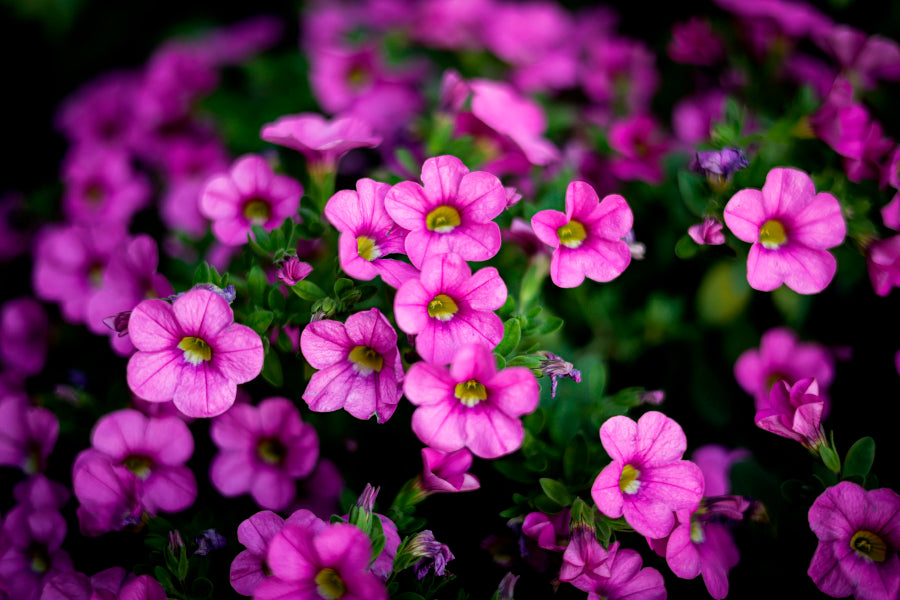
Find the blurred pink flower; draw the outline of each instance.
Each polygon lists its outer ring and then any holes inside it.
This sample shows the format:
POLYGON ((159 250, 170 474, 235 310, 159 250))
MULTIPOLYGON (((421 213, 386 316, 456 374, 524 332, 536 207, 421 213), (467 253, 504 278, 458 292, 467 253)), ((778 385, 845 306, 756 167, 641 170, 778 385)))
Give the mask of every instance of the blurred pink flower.
POLYGON ((783 380, 776 382, 771 389, 768 401, 757 408, 755 423, 760 428, 780 436, 797 441, 810 450, 817 453, 820 446, 828 443, 821 425, 826 402, 818 395, 819 389, 815 378, 804 378, 790 385, 783 380))
POLYGON ((0 361, 5 369, 13 370, 21 378, 38 374, 43 368, 46 359, 49 329, 49 320, 42 305, 31 297, 22 297, 5 301, 0 308, 0 361))
POLYGON ((336 118, 330 121, 317 113, 304 113, 279 117, 275 122, 263 126, 259 135, 263 140, 293 149, 303 154, 310 169, 321 169, 334 171, 340 158, 352 149, 376 147, 381 141, 380 137, 374 134, 370 125, 365 121, 352 117, 336 118))
POLYGON ((887 296, 894 287, 900 287, 900 234, 883 240, 876 240, 867 247, 866 254, 868 271, 875 293, 880 296, 887 296))

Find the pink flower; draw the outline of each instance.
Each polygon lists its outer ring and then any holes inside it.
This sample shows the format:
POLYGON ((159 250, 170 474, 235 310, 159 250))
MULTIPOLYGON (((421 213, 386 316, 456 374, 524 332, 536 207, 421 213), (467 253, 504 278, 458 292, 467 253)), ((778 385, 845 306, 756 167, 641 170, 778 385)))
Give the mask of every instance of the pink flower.
POLYGON ((659 75, 655 67, 655 54, 643 41, 605 33, 601 35, 591 35, 585 45, 586 60, 581 61, 579 75, 581 85, 586 95, 599 105, 597 118, 607 125, 612 117, 645 112, 650 109, 650 102, 659 84, 659 75))
POLYGON ((619 195, 608 195, 601 201, 592 187, 584 182, 576 181, 568 184, 565 200, 566 213, 553 210, 540 211, 532 217, 532 226, 536 235, 545 243, 555 248, 552 255, 550 271, 551 278, 556 285, 567 288, 580 286, 586 276, 594 281, 607 282, 619 276, 631 262, 631 252, 627 243, 622 240, 632 228, 633 215, 625 199, 619 195))
POLYGON ((720 245, 725 243, 725 237, 722 231, 723 225, 716 217, 706 217, 702 223, 690 226, 687 232, 696 244, 703 245, 720 245))
POLYGON ((894 287, 900 287, 900 234, 886 239, 873 242, 867 249, 867 263, 868 271, 875 293, 880 296, 887 296, 894 287))
POLYGON ((526 515, 522 525, 522 533, 527 536, 537 541, 540 548, 557 552, 564 552, 570 536, 569 524, 571 517, 569 510, 565 509, 554 515, 549 515, 542 512, 532 512, 526 515))
POLYGON ((614 557, 619 543, 614 541, 607 550, 598 541, 593 527, 586 526, 582 523, 575 527, 571 534, 571 538, 564 549, 559 576, 560 581, 568 582, 582 591, 590 591, 610 577, 610 559, 614 557))
MULTIPOLYGON (((137 496, 144 510, 155 515, 158 511, 178 512, 192 505, 197 495, 196 482, 193 472, 185 464, 194 452, 194 440, 186 424, 177 417, 149 418, 134 409, 123 409, 106 415, 99 420, 91 435, 92 448, 84 451, 76 458, 73 474, 89 461, 104 460, 121 473, 126 470, 130 478, 134 480, 137 496)), ((88 505, 95 501, 97 490, 92 490, 84 485, 75 485, 75 493, 81 503, 88 505)))
POLYGON ((662 538, 670 532, 674 523, 674 511, 683 509, 696 510, 703 492, 703 474, 695 464, 681 459, 686 447, 686 438, 682 429, 675 421, 656 411, 650 411, 642 416, 637 423, 625 416, 615 416, 604 422, 600 430, 601 443, 613 461, 599 473, 592 487, 592 496, 600 511, 611 518, 625 517, 626 521, 640 534, 652 538, 662 538))
POLYGON ((262 342, 257 334, 247 326, 233 323, 233 312, 227 301, 218 294, 204 289, 195 289, 183 294, 171 304, 161 300, 144 300, 133 310, 129 323, 129 335, 138 352, 128 361, 127 380, 132 392, 149 401, 158 402, 174 400, 176 407, 188 416, 209 417, 223 413, 234 403, 238 384, 252 380, 261 372, 264 356, 262 342))
POLYGON ((861 84, 864 89, 875 88, 878 79, 894 81, 900 78, 900 47, 895 41, 876 35, 870 36, 850 26, 842 24, 835 24, 829 28, 818 32, 813 40, 823 49, 835 58, 842 70, 842 74, 861 84))
POLYGON ((478 343, 494 348, 503 338, 503 325, 501 319, 493 312, 503 305, 507 296, 506 286, 494 267, 485 267, 473 274, 462 257, 453 253, 434 255, 425 261, 419 278, 409 280, 398 289, 394 303, 395 317, 400 330, 415 336, 415 349, 425 361, 442 364, 449 363, 459 348, 466 343, 478 343))
POLYGON ((818 394, 818 384, 814 378, 804 378, 791 385, 782 380, 778 382, 772 387, 768 401, 757 408, 755 420, 757 426, 767 431, 797 441, 816 453, 819 446, 826 444, 825 436, 821 424, 826 403, 818 394))
POLYGON ((809 575, 821 591, 833 597, 843 597, 852 594, 858 600, 870 600, 896 598, 900 592, 900 516, 900 495, 888 488, 876 489, 867 491, 855 483, 844 481, 825 490, 812 505, 808 513, 810 527, 818 539, 818 545, 808 570, 809 575))
POLYGON ((672 24, 672 38, 667 47, 668 56, 675 62, 695 65, 708 66, 715 64, 724 56, 724 46, 707 20, 698 17, 694 17, 685 22, 672 24))
POLYGON ((29 475, 43 472, 48 458, 57 440, 59 432, 59 423, 55 414, 46 408, 31 406, 25 398, 11 395, 0 399, 0 423, 4 424, 0 430, 0 464, 17 467, 29 475))
POLYGON ((379 423, 383 423, 393 415, 399 401, 403 370, 397 345, 397 333, 377 307, 349 316, 345 323, 329 320, 315 321, 306 326, 301 335, 300 344, 304 358, 319 371, 313 375, 302 396, 314 412, 329 412, 343 408, 356 418, 366 420, 375 415, 379 423))
POLYGON ((261 129, 260 136, 263 140, 297 150, 304 155, 310 169, 321 169, 334 170, 339 159, 352 149, 376 147, 381 141, 381 137, 375 135, 367 122, 354 117, 337 118, 331 121, 318 114, 312 113, 281 116, 273 123, 267 124, 261 129))
POLYGON ((269 545, 267 563, 274 576, 259 583, 254 591, 254 600, 275 600, 279 598, 292 598, 296 600, 320 600, 324 598, 347 600, 387 600, 388 594, 384 585, 369 569, 372 556, 371 544, 367 535, 356 527, 347 523, 335 523, 319 528, 312 525, 288 524, 273 537, 269 545))
POLYGON ((475 490, 480 488, 480 483, 477 477, 468 472, 472 463, 472 453, 465 448, 450 452, 445 452, 426 447, 421 451, 424 468, 423 472, 419 477, 419 483, 426 493, 451 492, 459 492, 475 490))
POLYGON ((385 198, 391 188, 388 184, 362 178, 357 181, 355 190, 340 190, 330 198, 325 207, 325 216, 341 234, 338 243, 341 268, 350 276, 362 280, 371 280, 378 274, 389 285, 395 288, 418 274, 418 269, 405 262, 385 256, 405 253, 404 242, 408 232, 393 221, 385 209, 385 198))
POLYGON ((296 215, 303 189, 299 183, 290 177, 275 174, 263 157, 251 154, 243 156, 234 163, 229 173, 216 176, 209 180, 204 188, 199 201, 201 213, 213 221, 212 229, 217 239, 227 245, 240 245, 246 242, 252 225, 259 225, 270 231, 281 225, 284 219, 296 215))
POLYGON ((47 315, 42 305, 31 297, 23 297, 5 301, 0 308, 0 362, 6 368, 16 372, 21 378, 38 374, 43 368, 46 359, 49 324, 47 315))
POLYGON ((783 380, 792 385, 802 379, 809 377, 815 378, 819 386, 820 396, 825 397, 834 376, 834 360, 831 354, 820 344, 799 342, 795 333, 788 328, 774 328, 763 334, 759 348, 746 350, 736 361, 734 369, 736 379, 745 392, 754 396, 757 411, 762 406, 768 404, 770 390, 777 381, 783 380))
POLYGON ((730 490, 730 471, 733 464, 747 459, 750 454, 746 449, 737 449, 731 450, 723 446, 715 444, 707 444, 696 449, 691 456, 691 461, 698 465, 703 473, 705 482, 704 493, 707 497, 727 495, 730 490))
POLYGON ((399 182, 388 191, 384 201, 385 208, 390 216, 400 227, 409 230, 404 245, 411 262, 419 269, 429 255, 455 251, 465 260, 482 261, 491 258, 498 252, 501 243, 500 228, 493 220, 506 208, 506 193, 499 179, 488 172, 470 172, 458 158, 447 155, 425 160, 421 176, 424 187, 412 181, 399 182))
POLYGON ((418 362, 411 367, 404 383, 404 394, 417 407, 412 418, 412 429, 422 442, 436 449, 448 452, 467 447, 477 456, 484 458, 496 458, 513 452, 520 447, 524 436, 524 430, 519 417, 536 409, 539 398, 539 386, 531 371, 523 367, 509 367, 498 372, 490 350, 481 344, 465 344, 455 353, 450 369, 432 363, 418 362))
POLYGON ((300 260, 295 256, 289 256, 282 264, 278 270, 277 275, 278 279, 286 286, 293 286, 300 281, 306 278, 313 270, 312 266, 300 260))
POLYGON ((667 148, 667 144, 657 123, 651 116, 644 114, 636 114, 617 121, 611 126, 609 134, 609 145, 618 154, 612 158, 610 166, 614 175, 624 181, 640 180, 652 184, 660 184, 664 176, 659 162, 667 148))
POLYGON ((246 404, 237 404, 213 420, 209 434, 219 450, 210 467, 210 478, 215 488, 227 498, 249 492, 260 507, 281 511, 293 500, 296 489, 296 480, 311 474, 317 462, 319 449, 318 438, 312 426, 302 422, 298 409, 286 398, 266 398, 256 407, 246 404))
POLYGON ((6 514, 0 532, 0 579, 10 599, 23 600, 38 600, 44 585, 57 574, 72 571, 73 567, 71 559, 66 551, 61 549, 67 530, 66 520, 54 509, 36 508, 26 504, 18 504, 6 514))
POLYGON ((619 548, 619 541, 610 545, 607 564, 610 571, 609 577, 599 579, 595 586, 588 591, 588 600, 665 600, 667 594, 662 575, 655 569, 650 567, 642 568, 642 560, 640 554, 634 550, 619 548))
POLYGON ((798 293, 809 294, 821 292, 831 281, 836 270, 836 259, 826 250, 842 243, 846 230, 839 201, 829 193, 816 193, 812 180, 805 172, 789 168, 775 168, 768 172, 763 190, 745 189, 737 192, 726 205, 724 215, 727 226, 740 240, 752 243, 747 262, 747 275, 750 286, 760 291, 772 291, 783 283, 798 293))

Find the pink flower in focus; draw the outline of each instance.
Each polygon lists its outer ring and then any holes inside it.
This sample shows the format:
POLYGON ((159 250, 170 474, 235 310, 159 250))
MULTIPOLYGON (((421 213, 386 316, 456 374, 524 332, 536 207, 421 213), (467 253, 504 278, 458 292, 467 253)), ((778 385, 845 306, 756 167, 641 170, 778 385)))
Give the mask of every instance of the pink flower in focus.
POLYGON ((274 536, 282 530, 286 524, 311 526, 315 532, 324 527, 325 523, 308 510, 298 510, 286 520, 267 509, 257 513, 242 522, 237 529, 238 540, 246 549, 237 555, 231 564, 230 573, 230 581, 235 591, 246 596, 252 596, 257 585, 272 573, 266 563, 268 547, 274 536))
POLYGON ((706 217, 702 223, 690 226, 687 232, 696 244, 703 245, 721 245, 725 243, 725 237, 722 231, 723 225, 716 217, 706 217))
POLYGON ((305 262, 301 261, 295 256, 289 256, 282 264, 279 268, 277 274, 278 279, 286 286, 293 286, 300 281, 306 278, 313 270, 312 266, 305 262))
POLYGON ((783 437, 797 441, 813 452, 818 452, 818 448, 827 442, 821 424, 826 403, 818 394, 818 384, 814 378, 804 378, 791 385, 782 380, 776 383, 771 389, 768 402, 761 405, 757 410, 755 418, 756 425, 762 429, 783 437))
POLYGON ((233 312, 227 301, 216 293, 203 289, 197 289, 184 293, 171 304, 161 300, 145 300, 136 307, 130 316, 129 335, 138 352, 129 359, 127 370, 127 381, 132 391, 145 400, 159 402, 174 400, 176 407, 188 416, 209 417, 223 413, 234 403, 238 384, 252 380, 261 372, 264 356, 262 342, 257 334, 247 326, 233 323, 233 312))
POLYGON ((325 216, 341 234, 338 243, 341 268, 350 276, 362 280, 370 280, 379 274, 388 285, 396 288, 417 275, 419 271, 408 263, 385 256, 405 253, 404 244, 408 232, 393 221, 385 209, 385 198, 391 188, 389 184, 377 182, 367 178, 357 180, 356 190, 341 190, 334 194, 325 205, 325 216))
POLYGON ((485 267, 472 274, 466 262, 458 254, 448 253, 433 256, 425 260, 420 276, 403 284, 397 292, 394 303, 395 317, 399 328, 408 334, 415 335, 415 349, 425 361, 441 364, 449 363, 459 348, 466 343, 480 343, 490 348, 495 347, 503 338, 503 322, 494 312, 504 304, 508 290, 495 267, 485 267))
POLYGON ((570 536, 569 523, 572 516, 567 508, 557 514, 549 515, 542 512, 532 512, 526 515, 522 525, 522 534, 536 540, 540 548, 557 552, 565 552, 570 536))
POLYGON ((472 463, 472 454, 468 449, 464 448, 450 452, 445 452, 426 447, 421 452, 424 468, 423 472, 419 477, 419 483, 426 493, 473 491, 480 488, 480 482, 476 476, 468 472, 472 463))
POLYGON ((750 349, 741 354, 734 366, 735 376, 739 384, 746 393, 753 395, 757 411, 768 402, 771 388, 781 379, 792 385, 802 379, 810 377, 815 378, 819 387, 819 395, 824 398, 834 377, 834 359, 827 349, 818 344, 799 342, 795 333, 788 328, 774 328, 763 334, 758 349, 750 349))
POLYGON ((266 125, 261 129, 260 136, 263 140, 299 151, 304 155, 310 169, 335 170, 339 159, 352 149, 377 147, 382 138, 374 134, 370 125, 361 119, 350 117, 337 118, 331 121, 316 113, 303 113, 279 117, 275 122, 266 125))
POLYGON ((675 421, 656 411, 644 413, 637 423, 626 416, 615 416, 604 422, 600 430, 601 442, 613 461, 599 473, 592 487, 592 496, 600 511, 611 518, 623 517, 640 534, 654 539, 668 535, 674 524, 674 511, 683 509, 696 510, 703 492, 703 476, 698 466, 681 458, 686 448, 686 438, 682 429, 675 421))
POLYGON ((245 243, 252 224, 259 225, 270 231, 280 226, 284 219, 296 215, 303 189, 297 181, 289 177, 275 174, 265 159, 257 155, 245 155, 234 163, 228 174, 217 175, 206 183, 200 198, 200 212, 213 221, 212 228, 216 238, 224 244, 233 246, 245 243))
POLYGON ((618 542, 613 542, 608 549, 604 548, 597 539, 594 529, 581 523, 574 527, 570 539, 564 550, 559 576, 560 581, 568 582, 582 591, 590 591, 610 577, 610 559, 613 558, 618 547, 618 542))
POLYGON ((215 488, 227 498, 249 492, 257 504, 270 510, 282 510, 293 500, 296 489, 296 480, 310 475, 317 462, 319 450, 318 438, 312 426, 303 422, 297 409, 287 398, 266 398, 256 407, 246 404, 236 404, 213 420, 210 429, 210 436, 219 449, 210 466, 210 478, 215 488))
POLYGON ((888 488, 876 489, 867 491, 855 483, 843 481, 834 486, 827 488, 815 501, 808 511, 809 525, 819 541, 807 573, 822 592, 833 597, 843 597, 852 594, 858 600, 870 600, 896 598, 900 592, 900 495, 888 488))
POLYGON ((586 276, 594 281, 607 282, 619 276, 631 262, 631 252, 627 243, 622 240, 632 228, 633 215, 625 199, 619 195, 608 195, 601 201, 592 187, 585 182, 575 181, 568 185, 565 198, 565 213, 554 210, 541 211, 532 217, 532 226, 536 235, 545 243, 555 248, 552 255, 550 271, 551 278, 557 286, 568 288, 580 286, 586 276))
POLYGON ((900 234, 886 239, 873 242, 867 249, 867 263, 868 271, 875 293, 880 296, 887 296, 894 287, 900 287, 900 234))
POLYGON ((320 600, 327 598, 346 600, 387 600, 388 594, 384 585, 369 569, 372 556, 371 544, 367 535, 356 527, 347 523, 334 523, 320 527, 302 524, 288 524, 272 538, 268 548, 267 564, 274 576, 259 582, 254 591, 254 600, 274 600, 282 598, 291 598, 295 600, 320 600))
POLYGON ((375 415, 378 422, 383 423, 393 415, 399 401, 403 369, 397 345, 397 333, 377 307, 351 315, 345 323, 329 320, 314 321, 307 325, 301 334, 300 345, 304 357, 318 372, 313 375, 302 396, 312 410, 318 412, 329 412, 343 408, 356 418, 366 420, 375 415))
POLYGON ((418 362, 411 367, 404 382, 404 394, 417 407, 412 418, 412 429, 423 443, 448 453, 466 447, 481 458, 496 458, 513 452, 520 447, 525 433, 519 418, 537 408, 540 387, 531 371, 523 367, 510 367, 497 372, 491 351, 482 344, 464 344, 455 354, 449 369, 431 362, 418 362))
POLYGON ((730 230, 742 241, 752 243, 747 262, 747 275, 750 286, 760 291, 771 291, 783 284, 801 294, 819 293, 831 282, 836 270, 836 260, 826 249, 842 244, 846 229, 839 201, 830 194, 822 192, 817 194, 812 181, 805 172, 788 168, 774 168, 768 172, 763 190, 745 189, 737 192, 729 201, 724 210, 725 221, 730 230))
POLYGON ((592 589, 588 590, 588 600, 665 600, 667 595, 662 575, 655 569, 651 567, 642 568, 642 560, 640 554, 636 551, 619 547, 619 541, 610 545, 607 564, 610 571, 609 577, 601 578, 592 589))
POLYGON ((467 261, 482 261, 491 258, 499 251, 501 240, 499 225, 491 221, 506 208, 506 193, 498 177, 486 172, 471 172, 457 157, 447 155, 427 159, 422 168, 421 178, 424 186, 408 181, 398 183, 389 190, 384 200, 384 206, 391 218, 401 227, 409 231, 403 244, 413 265, 420 269, 428 256, 448 252, 455 252, 467 261))

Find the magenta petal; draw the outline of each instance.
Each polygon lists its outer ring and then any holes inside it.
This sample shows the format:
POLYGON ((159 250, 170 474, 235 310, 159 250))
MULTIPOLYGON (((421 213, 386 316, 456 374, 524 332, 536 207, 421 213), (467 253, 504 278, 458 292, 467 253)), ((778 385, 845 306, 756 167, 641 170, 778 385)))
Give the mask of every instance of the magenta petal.
POLYGON ((235 383, 244 383, 250 381, 260 374, 264 360, 264 353, 261 339, 257 333, 249 327, 238 324, 234 324, 222 330, 215 336, 207 339, 212 351, 212 367, 224 376, 235 383))
POLYGON ((334 567, 336 570, 350 573, 362 571, 368 568, 372 552, 371 544, 367 535, 361 530, 353 525, 345 523, 337 523, 329 526, 322 530, 312 541, 319 558, 321 564, 334 567))
POLYGON ((277 534, 273 537, 269 545, 267 563, 275 576, 287 581, 296 582, 315 579, 320 564, 316 550, 313 545, 313 530, 310 526, 296 525, 287 525, 277 534))
POLYGON ((135 307, 129 318, 129 337, 134 345, 141 351, 160 351, 173 348, 181 341, 183 334, 170 304, 162 300, 152 299, 143 301, 135 307))
POLYGON ((841 244, 845 238, 846 228, 843 218, 840 204, 835 197, 827 193, 818 193, 813 202, 795 215, 791 229, 791 238, 801 244, 810 248, 825 249, 841 244))
POLYGON ((623 467, 621 463, 613 462, 605 467, 597 477, 592 486, 591 495, 599 510, 608 517, 615 518, 621 517, 623 513, 623 494, 620 488, 620 481, 623 467))
POLYGON ((148 422, 148 418, 137 410, 123 410, 109 415, 98 422, 92 433, 91 441, 94 448, 118 461, 122 460, 133 452, 134 447, 141 447, 144 439, 148 422))
POLYGON ((633 499, 624 502, 623 511, 626 522, 638 533, 650 538, 658 538, 663 537, 671 531, 675 521, 674 513, 670 507, 663 503, 651 502, 641 502, 633 499))
POLYGON ((195 289, 187 292, 173 303, 172 307, 175 317, 182 326, 184 334, 198 337, 208 342, 215 337, 224 328, 233 323, 233 313, 227 301, 220 295, 205 289, 195 289))
POLYGON ((677 525, 669 537, 666 547, 666 560, 675 575, 685 579, 694 579, 700 572, 701 565, 699 552, 691 539, 692 524, 688 521, 677 525))
POLYGON ((784 275, 784 282, 788 287, 801 294, 812 294, 820 292, 826 288, 833 278, 837 267, 836 260, 832 254, 826 251, 813 249, 803 246, 793 246, 789 249, 785 248, 789 268, 784 275))
POLYGON ((148 478, 144 483, 143 503, 151 513, 161 510, 167 512, 179 512, 191 506, 196 498, 197 494, 197 484, 193 473, 187 466, 155 467, 148 478))
POLYGON ((600 430, 600 436, 602 445, 613 461, 624 463, 632 461, 636 454, 636 442, 638 434, 638 425, 631 419, 623 415, 619 415, 611 418, 604 422, 600 430))
POLYGON ((508 293, 506 285, 495 268, 491 267, 486 267, 475 272, 467 282, 465 288, 464 300, 472 309, 480 311, 489 311, 498 310, 505 303, 508 293))
POLYGON ((305 359, 316 369, 321 369, 345 360, 349 352, 354 345, 347 335, 345 328, 340 322, 328 320, 314 321, 305 327, 300 337, 300 346, 305 359))
POLYGON ((284 519, 273 512, 265 510, 255 514, 241 523, 238 527, 237 532, 238 540, 249 550, 258 555, 264 555, 270 541, 284 526, 284 519))
POLYGON ((650 411, 642 416, 637 423, 638 435, 637 453, 642 456, 652 456, 652 463, 667 463, 671 461, 680 459, 687 447, 686 437, 680 425, 660 412, 650 411))
POLYGON ((181 377, 172 399, 176 407, 187 416, 204 418, 218 415, 226 411, 235 402, 237 387, 236 382, 224 376, 217 370, 206 364, 196 365, 188 365, 182 370, 181 377))
POLYGON ((508 415, 516 417, 530 413, 536 409, 539 401, 539 386, 536 379, 529 369, 522 367, 509 367, 499 372, 496 376, 486 383, 490 390, 490 401, 492 405, 496 406, 508 415))
POLYGON ((276 510, 283 510, 295 496, 296 486, 294 479, 278 471, 264 469, 258 471, 251 487, 250 492, 253 498, 261 507, 276 510))
POLYGON ((182 370, 186 364, 181 349, 155 352, 139 352, 133 355, 129 360, 127 368, 127 377, 128 385, 135 394, 144 399, 153 402, 164 402, 172 399, 182 377, 182 370))
POLYGON ((568 223, 569 219, 564 213, 554 210, 544 210, 537 213, 532 217, 531 222, 532 228, 536 236, 544 243, 554 248, 559 247, 558 229, 568 223))
POLYGON ((456 157, 449 155, 443 155, 427 159, 422 168, 421 179, 426 193, 435 205, 455 203, 459 192, 460 184, 464 176, 469 173, 469 169, 456 157))
POLYGON ((484 223, 491 220, 500 214, 506 207, 506 193, 500 180, 493 174, 481 171, 464 174, 459 184, 458 200, 460 209, 468 220, 478 223, 484 223))
POLYGON ((425 405, 443 403, 445 398, 452 393, 455 382, 446 369, 431 363, 420 362, 414 364, 410 369, 404 381, 404 393, 411 403, 418 405, 425 405))
POLYGON ((466 445, 465 426, 465 420, 463 414, 464 407, 457 402, 439 402, 439 403, 420 406, 413 414, 412 421, 412 429, 423 443, 436 449, 446 452, 458 450, 466 445))
POLYGON ((255 465, 244 452, 230 452, 220 451, 213 459, 210 466, 210 479, 217 491, 227 497, 234 497, 249 491, 248 482, 252 482, 255 475, 255 465))
POLYGON ((499 457, 515 451, 520 447, 524 438, 524 431, 521 421, 491 406, 482 403, 469 409, 466 415, 465 426, 466 446, 477 456, 490 459, 499 457))
POLYGON ((393 186, 385 197, 385 209, 393 220, 401 227, 410 231, 422 229, 427 212, 435 203, 427 197, 424 189, 414 182, 404 181, 393 186))
POLYGON ((753 189, 744 189, 736 193, 729 201, 724 210, 724 219, 727 226, 740 240, 750 243, 758 242, 760 227, 769 218, 763 207, 761 191, 753 189))

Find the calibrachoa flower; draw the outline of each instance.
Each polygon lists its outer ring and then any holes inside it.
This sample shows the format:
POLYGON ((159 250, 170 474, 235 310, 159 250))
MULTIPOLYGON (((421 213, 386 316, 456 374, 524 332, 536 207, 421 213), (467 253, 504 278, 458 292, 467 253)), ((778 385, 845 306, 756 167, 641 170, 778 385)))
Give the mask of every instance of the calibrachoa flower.
POLYGON ((723 224, 717 219, 713 217, 706 217, 702 223, 690 226, 688 230, 688 235, 692 238, 694 242, 700 245, 720 245, 725 243, 725 237, 722 232, 723 224))
POLYGON ((747 275, 750 286, 760 291, 771 291, 783 284, 801 294, 819 293, 831 282, 836 270, 836 259, 826 250, 842 243, 846 231, 840 204, 833 195, 822 192, 817 194, 812 181, 806 173, 792 168, 775 168, 768 172, 763 190, 745 189, 737 192, 726 205, 724 215, 727 226, 742 241, 752 243, 747 262, 747 275))
POLYGON ((212 228, 217 239, 228 246, 245 244, 252 225, 259 225, 270 231, 279 226, 285 218, 296 215, 303 189, 297 181, 289 177, 275 174, 264 158, 258 155, 245 155, 235 162, 228 173, 216 176, 209 180, 203 190, 199 201, 202 214, 213 221, 212 228))
POLYGON ((536 540, 540 548, 557 552, 564 552, 570 536, 569 525, 571 516, 568 508, 554 515, 549 515, 542 512, 532 512, 526 515, 522 525, 523 534, 536 540))
POLYGON ((188 416, 209 417, 224 413, 234 402, 238 384, 252 380, 261 372, 264 355, 261 338, 247 326, 233 323, 233 313, 228 303, 222 296, 204 289, 194 289, 177 298, 172 304, 156 299, 143 301, 132 312, 129 322, 129 335, 138 352, 128 361, 127 380, 131 391, 146 400, 156 402, 174 400, 176 407, 188 416))
POLYGON ((256 407, 246 404, 237 404, 213 420, 209 435, 220 450, 213 460, 210 469, 210 478, 215 488, 225 496, 232 497, 248 492, 261 507, 276 510, 283 510, 294 497, 296 489, 295 480, 310 475, 318 459, 318 438, 312 426, 302 422, 299 411, 288 399, 276 397, 265 399, 256 407))
POLYGON ((588 591, 588 600, 665 600, 667 595, 662 575, 655 569, 650 567, 642 568, 642 560, 640 554, 636 551, 619 547, 619 542, 614 542, 609 549, 609 558, 606 564, 610 571, 609 577, 599 579, 595 586, 588 591))
POLYGON ((444 364, 449 363, 458 349, 465 343, 481 343, 493 349, 503 338, 503 323, 493 311, 499 309, 506 301, 507 289, 496 268, 486 266, 473 274, 463 258, 456 254, 450 253, 433 256, 425 261, 419 278, 409 280, 398 289, 394 302, 395 316, 399 328, 409 334, 416 335, 415 344, 416 350, 422 358, 429 362, 444 364))
POLYGON ((500 228, 493 220, 506 208, 506 191, 496 175, 481 171, 471 172, 457 157, 446 155, 427 159, 422 168, 421 178, 423 185, 409 181, 399 182, 388 191, 384 201, 385 208, 392 219, 401 227, 409 231, 405 241, 405 248, 413 265, 421 269, 427 256, 453 251, 469 261, 482 261, 493 257, 499 250, 501 243, 500 228))
POLYGON ((38 600, 44 584, 57 574, 74 570, 72 562, 67 552, 61 549, 66 533, 66 521, 60 513, 53 509, 40 509, 24 504, 17 504, 5 517, 0 534, 0 582, 13 600, 38 600))
POLYGON ((345 523, 333 523, 320 528, 312 524, 288 524, 269 542, 267 564, 274 575, 259 583, 254 591, 254 600, 274 600, 282 598, 292 598, 298 600, 387 600, 388 594, 384 585, 369 569, 372 556, 372 548, 368 536, 356 526, 345 523))
POLYGON ((819 447, 827 442, 821 424, 826 402, 818 395, 818 384, 814 378, 804 378, 791 385, 783 380, 775 383, 770 392, 768 403, 764 403, 757 409, 755 420, 757 426, 774 434, 797 441, 812 451, 817 452, 819 447))
POLYGON ((561 568, 559 572, 559 580, 571 583, 575 587, 583 591, 590 591, 610 575, 609 560, 615 553, 619 542, 612 543, 607 551, 598 541, 593 527, 580 523, 574 527, 567 544, 564 548, 561 568))
POLYGON ((449 492, 458 492, 474 490, 480 488, 480 482, 477 477, 468 472, 472 463, 472 453, 465 448, 450 452, 445 452, 426 447, 421 451, 424 468, 423 472, 419 477, 419 483, 426 493, 449 492))
POLYGON ((555 248, 551 261, 550 273, 552 281, 561 288, 578 287, 586 277, 595 281, 607 282, 619 276, 631 262, 631 252, 627 243, 622 240, 632 228, 633 215, 625 199, 619 195, 608 195, 601 202, 595 190, 588 183, 578 181, 568 184, 565 199, 565 213, 554 210, 540 211, 532 217, 532 226, 536 235, 545 243, 555 248))
POLYGON ((867 268, 875 293, 880 296, 887 296, 894 287, 900 287, 900 234, 886 239, 873 242, 867 249, 867 268))
POLYGON ((754 396, 757 410, 768 402, 770 391, 773 385, 781 379, 792 385, 801 379, 809 377, 815 378, 819 387, 819 395, 824 398, 834 377, 834 359, 827 349, 818 344, 799 342, 795 333, 788 328, 774 328, 763 334, 758 349, 750 349, 741 354, 735 364, 734 370, 736 379, 745 392, 754 396))
POLYGON ((49 324, 47 315, 42 305, 31 297, 22 297, 5 301, 0 308, 0 363, 22 377, 34 375, 42 370, 46 359, 49 324))
POLYGON ((397 345, 397 333, 377 307, 349 316, 345 323, 329 320, 313 321, 303 330, 300 340, 301 351, 308 362, 319 371, 313 375, 302 396, 313 411, 328 412, 343 408, 356 418, 369 420, 374 414, 380 424, 392 416, 400 399, 400 386, 404 374, 397 345))
POLYGON ((374 134, 370 125, 361 119, 353 117, 337 118, 331 121, 316 113, 299 114, 282 116, 273 123, 267 124, 261 129, 260 136, 263 140, 297 150, 303 154, 307 161, 310 170, 334 170, 339 159, 352 149, 377 146, 382 138, 374 134))
POLYGON ((519 417, 536 409, 539 398, 539 387, 533 374, 526 367, 509 367, 498 372, 490 349, 480 344, 465 344, 457 351, 449 369, 434 363, 418 362, 411 367, 404 382, 404 394, 417 408, 412 417, 412 429, 423 443, 443 451, 454 451, 467 446, 477 457, 496 458, 513 452, 521 446, 525 432, 519 417))
POLYGON ((295 256, 289 256, 283 263, 278 270, 277 275, 278 279, 287 286, 292 286, 302 280, 311 273, 313 269, 311 265, 300 260, 295 256))
POLYGON ((821 591, 833 597, 843 597, 852 594, 858 600, 885 600, 897 598, 900 591, 900 515, 900 495, 886 487, 867 491, 855 483, 844 481, 827 489, 818 497, 809 510, 809 524, 819 542, 807 572, 821 591))
POLYGON ((703 476, 698 466, 681 458, 686 448, 686 437, 680 425, 660 412, 652 411, 645 414, 636 422, 625 416, 614 416, 602 424, 600 431, 601 442, 613 461, 599 473, 592 487, 592 496, 600 511, 611 518, 625 517, 626 521, 640 534, 654 539, 667 536, 675 522, 673 511, 683 509, 696 510, 703 492, 703 476))
POLYGON ((351 277, 361 280, 370 280, 379 274, 388 285, 396 288, 417 275, 419 270, 405 262, 385 256, 405 253, 404 242, 408 232, 393 221, 385 209, 385 198, 391 188, 389 184, 377 182, 365 177, 356 182, 356 190, 340 190, 330 198, 325 207, 325 216, 341 234, 339 240, 339 256, 341 267, 351 277))
POLYGON ((41 472, 45 469, 47 459, 57 440, 59 432, 59 423, 55 414, 46 408, 30 406, 27 398, 11 395, 0 399, 0 421, 3 425, 0 429, 0 465, 16 466, 29 475, 41 472))

